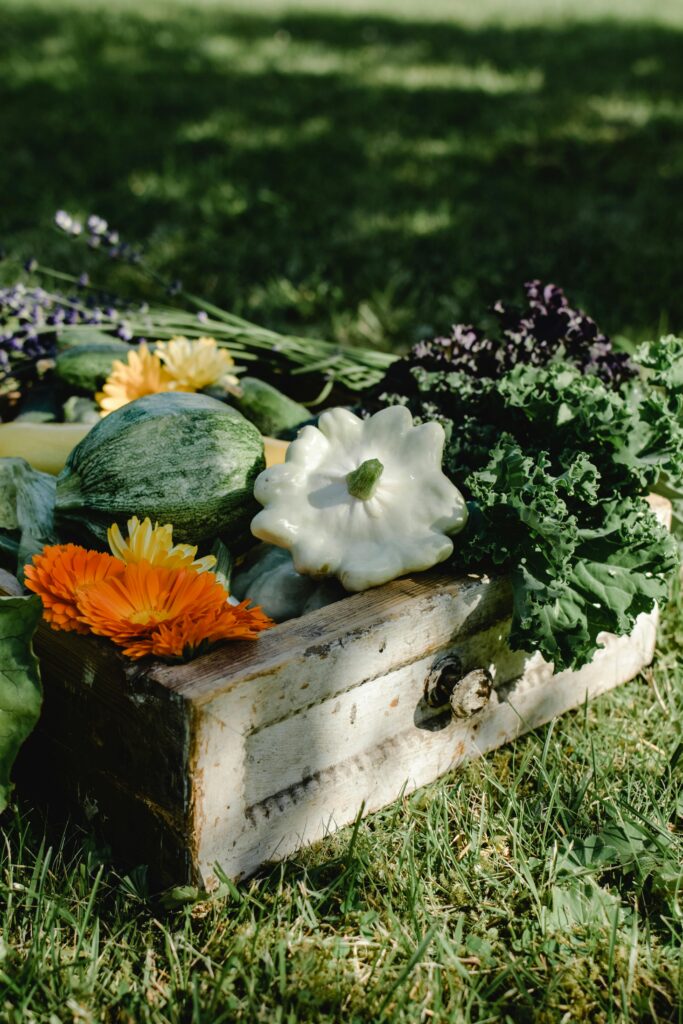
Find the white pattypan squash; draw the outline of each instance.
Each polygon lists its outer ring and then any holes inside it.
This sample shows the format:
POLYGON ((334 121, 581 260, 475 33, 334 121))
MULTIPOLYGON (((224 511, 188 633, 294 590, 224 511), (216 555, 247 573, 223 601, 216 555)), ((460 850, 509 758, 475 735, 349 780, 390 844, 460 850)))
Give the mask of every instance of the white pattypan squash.
POLYGON ((288 448, 285 464, 269 467, 257 477, 253 494, 264 507, 252 521, 252 532, 258 538, 290 550, 297 572, 318 577, 337 576, 347 591, 361 591, 409 572, 425 570, 449 557, 454 547, 449 535, 459 532, 467 521, 467 507, 461 494, 440 469, 445 438, 442 426, 432 421, 415 427, 406 407, 389 407, 364 420, 340 407, 321 414, 318 427, 305 426, 288 448))

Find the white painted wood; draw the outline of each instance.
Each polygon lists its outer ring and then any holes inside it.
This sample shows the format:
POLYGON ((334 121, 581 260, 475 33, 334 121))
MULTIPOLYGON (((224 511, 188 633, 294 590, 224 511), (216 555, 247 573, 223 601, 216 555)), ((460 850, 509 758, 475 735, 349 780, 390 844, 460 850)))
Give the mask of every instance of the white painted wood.
POLYGON ((500 625, 469 642, 477 648, 481 663, 493 672, 496 687, 486 708, 466 720, 453 718, 449 713, 426 709, 422 702, 423 686, 434 657, 423 658, 339 694, 333 679, 328 697, 279 721, 264 726, 244 712, 244 703, 232 692, 202 707, 198 724, 196 777, 202 781, 196 797, 197 859, 203 883, 213 885, 215 863, 234 878, 249 874, 266 860, 280 858, 353 820, 362 809, 366 814, 429 782, 464 761, 496 747, 636 675, 653 657, 657 615, 641 616, 631 638, 610 638, 591 664, 578 672, 552 673, 552 668, 537 655, 512 657, 499 641, 500 625), (522 672, 514 673, 515 658, 522 672))
MULTIPOLYGON (((235 665, 228 678, 174 674, 173 686, 193 703, 196 726, 195 738, 194 857, 199 876, 209 888, 215 883, 215 865, 236 879, 249 874, 267 860, 278 859, 354 820, 358 814, 374 811, 470 759, 495 748, 634 677, 653 659, 658 614, 641 615, 631 637, 602 636, 603 646, 590 664, 578 671, 557 673, 539 656, 511 652, 507 647, 509 592, 505 581, 474 577, 464 581, 434 580, 408 597, 399 590, 415 581, 401 581, 368 595, 359 595, 301 620, 297 631, 286 623, 286 652, 275 629, 259 675, 235 665), (424 702, 425 683, 433 665, 446 654, 459 656, 464 673, 485 668, 494 683, 489 702, 469 718, 454 717, 449 709, 429 709, 424 702)), ((658 510, 666 522, 669 513, 664 503, 658 510)))

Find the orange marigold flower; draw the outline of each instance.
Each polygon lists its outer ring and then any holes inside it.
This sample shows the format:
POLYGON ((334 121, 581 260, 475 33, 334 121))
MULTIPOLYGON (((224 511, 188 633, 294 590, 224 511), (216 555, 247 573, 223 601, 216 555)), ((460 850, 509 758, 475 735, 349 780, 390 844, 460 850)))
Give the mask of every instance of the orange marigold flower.
POLYGON ((170 658, 189 657, 195 654, 203 647, 228 639, 256 639, 261 631, 275 625, 259 607, 248 607, 249 600, 235 606, 226 605, 213 621, 207 615, 202 622, 193 622, 191 616, 184 616, 162 623, 146 637, 131 643, 125 648, 125 653, 132 657, 140 657, 150 654, 160 657, 170 658))
POLYGON ((102 581, 115 577, 123 572, 124 567, 120 561, 109 554, 85 549, 73 544, 46 546, 40 554, 34 556, 33 563, 25 566, 25 581, 27 588, 38 594, 43 602, 43 618, 55 629, 87 633, 89 628, 80 620, 79 598, 88 588, 102 581))
POLYGON ((127 655, 137 658, 151 653, 167 657, 180 657, 190 654, 202 644, 232 637, 254 638, 260 630, 273 624, 261 610, 228 604, 228 593, 212 573, 198 573, 192 569, 176 569, 152 565, 145 561, 125 565, 121 574, 83 592, 80 600, 81 622, 97 634, 108 637, 123 648, 127 655))

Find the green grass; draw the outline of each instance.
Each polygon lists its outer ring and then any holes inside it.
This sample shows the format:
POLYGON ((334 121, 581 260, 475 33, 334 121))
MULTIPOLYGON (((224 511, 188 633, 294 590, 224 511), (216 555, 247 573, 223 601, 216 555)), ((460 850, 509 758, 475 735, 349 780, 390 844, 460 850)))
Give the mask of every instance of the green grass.
POLYGON ((32 1021, 154 1022, 301 1021, 449 1021, 454 1022, 681 1021, 683 986, 683 802, 681 797, 683 693, 679 648, 683 635, 682 607, 673 607, 667 618, 655 671, 404 800, 240 886, 225 883, 215 897, 176 908, 147 895, 143 870, 122 878, 75 836, 44 838, 35 816, 19 812, 7 826, 1 878, 0 1019, 10 1024, 32 1021))
MULTIPOLYGON (((100 212, 132 239, 145 241, 156 270, 266 325, 395 349, 458 318, 477 317, 498 294, 511 300, 528 275, 555 279, 610 331, 641 338, 666 325, 680 329, 683 309, 683 9, 677 0, 478 1, 308 0, 182 3, 177 0, 0 0, 0 189, 0 242, 11 255, 0 270, 9 279, 25 255, 82 269, 68 242, 46 230, 55 208, 100 212)), ((683 608, 678 601, 668 611, 654 671, 236 888, 227 884, 211 899, 174 908, 146 891, 143 868, 122 878, 86 834, 48 831, 22 799, 5 821, 0 882, 0 1021, 9 1024, 265 1021, 641 1022, 683 1020, 683 805, 680 794, 683 765, 683 608)), ((101 269, 102 276, 124 290, 139 287, 125 268, 101 269)))
MULTIPOLYGON (((678 0, 599 1, 506 0, 342 3, 309 0, 251 3, 73 0, 1 0, 0 137, 5 140, 0 167, 0 242, 9 253, 81 268, 68 243, 47 231, 55 208, 102 213, 132 239, 146 242, 157 269, 223 305, 275 328, 308 330, 322 337, 396 347, 460 318, 477 317, 498 296, 513 299, 522 280, 534 275, 558 281, 608 330, 642 338, 665 324, 680 328, 683 310, 680 270, 683 260, 683 10, 678 0)), ((132 286, 124 270, 113 277, 120 287, 132 286)))

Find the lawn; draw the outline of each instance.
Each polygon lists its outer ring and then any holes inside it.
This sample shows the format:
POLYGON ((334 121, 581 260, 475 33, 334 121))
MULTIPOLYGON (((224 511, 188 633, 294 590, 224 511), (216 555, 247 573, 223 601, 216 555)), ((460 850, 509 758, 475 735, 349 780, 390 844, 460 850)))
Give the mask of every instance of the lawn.
MULTIPOLYGON (((145 249, 159 274, 270 327, 396 350, 457 320, 478 317, 498 296, 513 301, 528 276, 558 281, 609 332, 632 342, 683 323, 683 5, 649 0, 506 0, 289 0, 200 0, 0 0, 0 245, 6 254, 0 277, 11 280, 26 258, 82 270, 130 294, 153 294, 128 268, 78 256, 49 225, 55 208, 99 213, 145 249)), ((49 830, 21 797, 3 822, 0 927, 0 1020, 9 1024, 266 1021, 437 1022, 683 1021, 683 666, 683 602, 676 597, 667 610, 656 665, 640 679, 240 885, 225 884, 209 899, 193 901, 191 893, 149 894, 143 866, 123 877, 87 833, 49 830)))
POLYGON ((146 244, 157 268, 210 298, 271 326, 311 330, 323 337, 397 347, 459 319, 475 317, 497 297, 514 298, 520 283, 531 275, 557 281, 609 331, 640 337, 683 319, 680 267, 683 262, 683 6, 644 0, 619 1, 629 17, 605 21, 606 3, 549 3, 517 1, 397 3, 401 18, 391 19, 392 2, 351 5, 297 1, 286 14, 276 4, 123 2, 2 0, 0 44, 0 136, 4 141, 0 173, 0 243, 8 253, 55 263, 68 242, 43 240, 55 209, 101 213, 131 239, 146 244))

